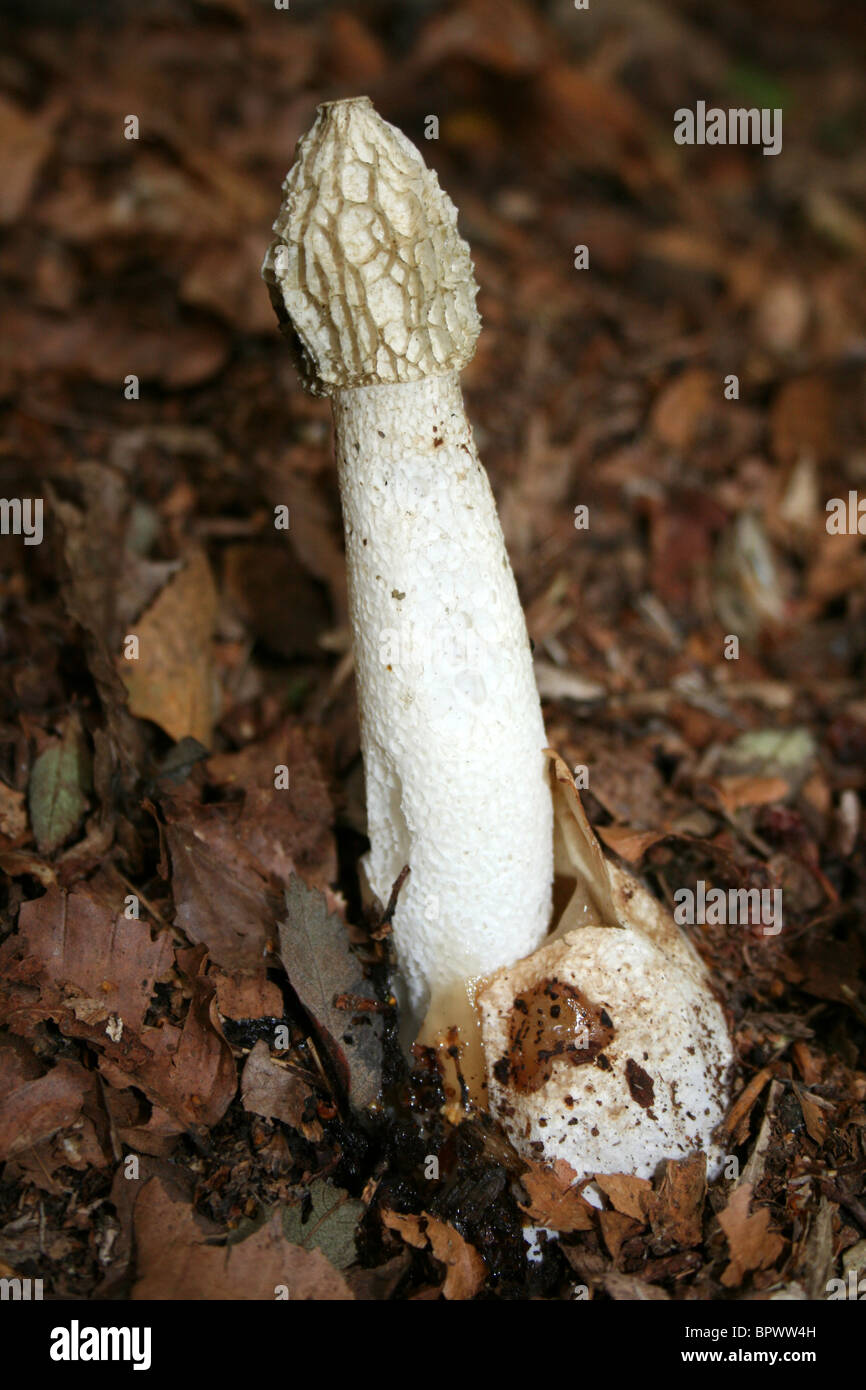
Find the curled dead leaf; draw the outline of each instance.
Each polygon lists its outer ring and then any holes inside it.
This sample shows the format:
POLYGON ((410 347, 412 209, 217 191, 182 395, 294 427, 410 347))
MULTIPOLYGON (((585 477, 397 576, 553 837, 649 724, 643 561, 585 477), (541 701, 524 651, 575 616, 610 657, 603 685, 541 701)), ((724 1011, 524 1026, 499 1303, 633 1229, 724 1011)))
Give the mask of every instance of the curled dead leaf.
POLYGON ((782 1253, 785 1243, 781 1236, 770 1228, 771 1214, 768 1208, 762 1207, 750 1214, 750 1207, 753 1190, 751 1183, 742 1182, 733 1192, 724 1211, 719 1214, 719 1222, 728 1240, 731 1259, 721 1277, 722 1284, 729 1288, 737 1287, 748 1272, 771 1267, 782 1253))
POLYGON ((473 1298, 480 1290, 486 1277, 486 1266, 475 1248, 465 1240, 455 1228, 425 1212, 420 1215, 403 1215, 386 1209, 381 1213, 385 1225, 400 1234, 407 1243, 417 1248, 429 1247, 434 1257, 446 1266, 445 1282, 441 1291, 447 1300, 465 1300, 473 1298))
POLYGON ((153 603, 133 626, 131 635, 138 638, 138 656, 134 659, 118 658, 118 667, 128 693, 130 710, 135 716, 152 720, 175 740, 190 736, 209 748, 211 744, 214 714, 211 643, 217 611, 217 594, 205 555, 196 550, 182 570, 172 576, 153 603))
POLYGON ((565 1161, 557 1160, 551 1167, 533 1163, 521 1174, 520 1181, 528 1196, 528 1203, 521 1208, 534 1223, 565 1234, 594 1229, 593 1209, 574 1185, 577 1175, 565 1161))

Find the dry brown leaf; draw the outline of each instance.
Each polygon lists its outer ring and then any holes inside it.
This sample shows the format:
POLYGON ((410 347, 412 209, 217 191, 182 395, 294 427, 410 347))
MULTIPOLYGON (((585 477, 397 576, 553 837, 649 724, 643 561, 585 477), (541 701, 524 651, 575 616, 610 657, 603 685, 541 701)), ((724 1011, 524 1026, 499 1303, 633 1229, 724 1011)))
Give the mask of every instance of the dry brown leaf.
POLYGON ((807 1132, 814 1142, 821 1146, 826 1142, 829 1127, 828 1116, 824 1108, 804 1089, 797 1087, 796 1092, 802 1112, 807 1132))
POLYGON ((240 971, 259 979, 264 979, 266 950, 275 937, 275 919, 281 907, 281 897, 255 857, 236 835, 237 808, 224 808, 217 805, 186 807, 176 811, 164 803, 167 819, 165 838, 171 857, 173 894, 176 907, 176 922, 191 942, 206 946, 213 959, 226 972, 240 971))
POLYGON ((642 1223, 646 1223, 648 1210, 652 1197, 652 1184, 647 1180, 624 1174, 596 1175, 595 1182, 617 1211, 642 1223))
POLYGON ((11 878, 22 876, 31 876, 47 888, 57 883, 57 876, 54 869, 34 854, 26 851, 5 850, 0 852, 0 869, 11 878))
MULTIPOLYGON (((804 1285, 808 1299, 822 1301, 827 1297, 829 1279, 833 1276, 834 1252, 834 1227, 839 1208, 822 1195, 817 1210, 808 1213, 805 1239, 798 1243, 793 1252, 793 1270, 804 1285)), ((866 1256, 866 1242, 861 1242, 861 1256, 866 1256)), ((846 1252, 846 1256, 856 1255, 856 1249, 846 1252)), ((843 1270, 845 1265, 845 1256, 843 1256, 843 1270)))
POLYGON ((811 1050, 804 1041, 798 1040, 793 1045, 791 1051, 794 1062, 806 1086, 813 1086, 819 1084, 822 1078, 824 1069, 824 1063, 822 1058, 811 1050))
POLYGON ((790 785, 784 778, 776 776, 763 777, 746 775, 738 776, 720 777, 714 785, 720 800, 726 812, 732 814, 743 807, 760 806, 784 800, 790 794, 790 785))
POLYGON ((729 1288, 738 1287, 747 1272, 772 1267, 783 1251, 785 1242, 770 1226, 771 1214, 768 1208, 760 1208, 750 1215, 749 1210, 753 1189, 751 1184, 743 1182, 733 1192, 724 1211, 719 1214, 719 1222, 728 1240, 731 1260, 721 1277, 722 1284, 729 1288))
POLYGON ((23 1039, 10 1033, 0 1036, 0 1102, 20 1086, 41 1076, 46 1069, 33 1051, 23 1039))
POLYGON ((21 1154, 62 1130, 68 1129, 77 1122, 86 1103, 96 1105, 95 1094, 98 1089, 93 1075, 71 1059, 61 1057, 45 1075, 24 1082, 5 1096, 0 1111, 0 1160, 4 1161, 21 1154))
POLYGON ((21 905, 17 933, 7 938, 0 950, 0 1015, 15 1031, 24 1033, 47 1016, 53 1018, 68 1035, 86 1037, 118 1056, 128 1055, 131 1036, 139 1030, 149 1006, 155 983, 168 977, 173 963, 171 940, 165 931, 152 938, 148 922, 123 916, 123 894, 106 875, 98 875, 88 882, 79 884, 68 894, 53 886, 42 897, 21 905), (116 1044, 105 1031, 110 1018, 124 1026, 116 1044))
POLYGON ((211 745, 213 724, 212 641, 217 609, 217 595, 206 557, 196 550, 184 568, 170 579, 157 598, 131 630, 140 642, 138 660, 118 659, 119 669, 128 692, 130 711, 138 717, 152 720, 176 741, 191 736, 207 748, 211 745))
POLYGON ((570 159, 579 167, 609 171, 632 188, 644 189, 660 178, 667 181, 667 170, 649 135, 646 110, 619 85, 593 76, 584 68, 560 60, 545 64, 537 80, 535 96, 541 120, 536 127, 545 145, 551 139, 562 141, 568 131, 570 159))
POLYGON ((266 738, 235 753, 215 755, 206 764, 208 781, 228 795, 243 790, 243 807, 232 826, 232 836, 251 852, 263 869, 285 884, 293 873, 300 872, 306 881, 323 890, 337 879, 337 860, 333 832, 334 811, 325 776, 305 731, 295 723, 283 722, 266 738), (289 786, 285 788, 275 788, 275 771, 278 765, 288 769, 289 786))
POLYGON ((532 7, 523 0, 468 0, 457 9, 433 15, 423 31, 413 57, 411 67, 414 72, 425 72, 447 60, 472 60, 499 73, 511 75, 528 73, 536 69, 548 49, 548 40, 544 28, 532 7))
MULTIPOLYGON (((272 651, 287 659, 317 653, 319 636, 330 624, 330 609, 320 589, 289 547, 276 533, 271 540, 259 537, 254 543, 240 543, 229 546, 224 555, 223 576, 223 592, 252 634, 272 651)), ((289 501, 293 533, 300 523, 289 501)))
POLYGON ((623 1242, 640 1231, 643 1225, 642 1221, 636 1220, 617 1211, 601 1211, 599 1215, 599 1222, 605 1244, 612 1258, 617 1261, 623 1242))
POLYGON ((227 974, 213 966, 210 972, 216 983, 218 1008, 221 1015, 235 1020, 282 1017, 284 1006, 282 994, 277 984, 262 974, 248 975, 241 972, 227 974))
POLYGON ((487 1271, 481 1256, 453 1227, 426 1213, 419 1216, 403 1215, 384 1209, 382 1215, 385 1225, 400 1234, 406 1242, 418 1248, 429 1246, 434 1257, 447 1267, 442 1293, 447 1300, 465 1300, 473 1298, 483 1285, 487 1271))
POLYGON ((105 1105, 111 1116, 117 1140, 137 1153, 163 1158, 169 1158, 177 1144, 181 1128, 169 1114, 156 1104, 147 1104, 130 1088, 119 1090, 112 1085, 104 1088, 105 1105))
POLYGON ((381 42, 368 25, 350 10, 336 10, 328 13, 328 47, 327 60, 329 73, 340 83, 346 83, 358 90, 366 89, 366 85, 380 79, 388 66, 388 57, 381 42))
POLYGON ((826 604, 863 586, 866 579, 866 559, 862 547, 862 538, 859 533, 853 531, 841 534, 829 534, 823 529, 813 541, 810 552, 810 563, 806 578, 806 592, 819 611, 826 604))
POLYGON ((69 1194, 73 1186, 64 1170, 68 1168, 84 1174, 89 1169, 102 1169, 112 1162, 113 1151, 99 1100, 94 1097, 85 1101, 85 1107, 69 1128, 58 1128, 54 1134, 9 1159, 4 1170, 4 1180, 9 1184, 33 1185, 53 1195, 69 1194))
POLYGON ((695 271, 719 280, 726 279, 730 273, 730 259, 724 244, 714 240, 696 228, 683 225, 674 225, 645 232, 641 240, 641 250, 648 259, 656 259, 667 263, 677 270, 695 271))
MULTIPOLYGON (((304 1127, 305 1134, 310 1127, 303 1124, 308 1101, 314 1094, 311 1086, 295 1073, 282 1066, 271 1056, 267 1043, 260 1039, 249 1054, 241 1078, 241 1099, 245 1110, 269 1118, 275 1118, 297 1129, 304 1127)), ((321 1138, 321 1127, 316 1123, 321 1138)))
POLYGON ((0 224, 7 225, 14 223, 25 209, 42 165, 53 144, 53 130, 59 111, 56 105, 42 115, 34 117, 26 113, 4 96, 0 98, 0 224))
POLYGON ((446 1275, 443 1291, 445 1298, 451 1300, 465 1300, 473 1298, 483 1285, 487 1271, 481 1256, 452 1226, 428 1217, 428 1235, 434 1257, 446 1265, 446 1275))
POLYGON ((520 1207, 535 1223, 563 1233, 594 1229, 593 1209, 573 1186, 577 1176, 573 1169, 563 1160, 558 1160, 551 1166, 531 1164, 527 1171, 521 1174, 520 1181, 529 1196, 528 1205, 520 1207))
POLYGON ((419 1249, 426 1249, 428 1244, 426 1233, 422 1218, 412 1214, 401 1214, 384 1208, 381 1214, 385 1225, 399 1234, 407 1244, 419 1249))
POLYGON ((686 1248, 699 1245, 702 1240, 702 1213, 706 1190, 706 1156, 699 1153, 682 1160, 667 1160, 659 1187, 649 1200, 648 1208, 656 1249, 678 1246, 686 1248))
POLYGON ((24 793, 17 791, 0 780, 0 833, 10 839, 15 839, 24 834, 27 828, 26 799, 24 793))
POLYGON ((676 497, 663 501, 648 499, 647 508, 649 514, 651 555, 650 580, 655 597, 673 614, 687 611, 706 620, 709 616, 706 588, 706 577, 711 568, 715 533, 724 520, 724 513, 705 495, 684 488, 676 497))
POLYGON ((834 450, 835 444, 834 412, 835 408, 832 391, 826 378, 815 375, 798 377, 783 383, 773 403, 770 418, 770 424, 773 452, 783 462, 792 462, 805 451, 809 452, 819 464, 827 460, 834 450))
POLYGON ((665 832, 641 831, 618 825, 597 826, 597 834, 609 848, 631 863, 638 863, 649 848, 665 837, 665 832))
POLYGON ((266 295, 262 295, 258 263, 260 236, 256 230, 245 235, 236 235, 231 240, 206 239, 180 285, 180 300, 196 307, 212 311, 243 334, 272 334, 275 328, 274 316, 266 295))
POLYGON ((237 1074, 232 1052, 221 1030, 215 997, 215 984, 208 978, 199 974, 192 982, 192 996, 182 1028, 165 1022, 161 1028, 144 1027, 137 1036, 146 1051, 146 1060, 118 1063, 104 1056, 100 1062, 100 1072, 115 1086, 123 1088, 135 1085, 156 1105, 168 1113, 179 1132, 190 1127, 214 1125, 222 1118, 237 1090, 237 1074))
MULTIPOLYGON (((137 151, 137 157, 127 174, 125 206, 121 206, 116 195, 81 164, 62 166, 37 206, 39 223, 60 240, 78 246, 118 236, 145 237, 152 235, 188 237, 193 229, 204 241, 226 235, 232 223, 231 212, 208 196, 208 192, 176 167, 169 167, 164 157, 146 148, 137 151)), ((169 361, 174 353, 168 344, 169 361)))
POLYGON ((601 747, 593 747, 587 759, 591 764, 590 778, 592 794, 610 815, 613 825, 640 831, 654 830, 663 823, 665 812, 665 784, 654 763, 647 759, 645 747, 639 745, 633 748, 618 745, 613 752, 601 747))
POLYGON ((671 449, 684 450, 693 445, 715 409, 722 394, 722 381, 704 368, 690 368, 664 386, 653 405, 650 417, 650 426, 657 439, 671 449))
POLYGON ((343 626, 347 621, 347 586, 345 557, 341 541, 337 500, 332 503, 319 476, 310 476, 304 471, 308 450, 307 446, 296 445, 289 448, 269 467, 263 467, 262 480, 271 505, 285 504, 289 506, 291 524, 289 534, 291 548, 305 571, 327 587, 331 599, 336 626, 343 626))
MULTIPOLYGON (((4 311, 4 333, 0 343, 0 360, 19 372, 57 371, 84 375, 104 385, 117 383, 117 363, 129 349, 129 320, 125 313, 92 307, 79 315, 58 317, 29 308, 16 307, 4 311)), ((135 331, 137 375, 144 381, 156 380, 171 388, 181 389, 208 379, 220 369, 228 354, 228 340, 215 322, 137 323, 135 331)), ((134 307, 142 312, 141 299, 134 307)))

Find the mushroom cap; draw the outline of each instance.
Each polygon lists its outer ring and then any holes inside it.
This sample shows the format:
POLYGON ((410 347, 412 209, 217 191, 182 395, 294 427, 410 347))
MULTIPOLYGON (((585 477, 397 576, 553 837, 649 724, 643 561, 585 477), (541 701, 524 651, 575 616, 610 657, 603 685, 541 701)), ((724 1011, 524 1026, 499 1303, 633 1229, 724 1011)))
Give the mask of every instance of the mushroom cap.
POLYGON ((721 1166, 722 1150, 711 1135, 725 1113, 732 1049, 723 1014, 700 972, 685 959, 676 959, 635 927, 585 926, 550 940, 531 956, 494 975, 478 996, 490 1102, 516 1148, 534 1159, 567 1161, 579 1176, 624 1172, 649 1179, 662 1159, 681 1158, 703 1148, 712 1176, 721 1166))
POLYGON ((408 382, 461 369, 472 357, 481 325, 475 302, 477 288, 468 246, 457 231, 457 210, 406 135, 380 118, 367 96, 320 105, 314 126, 299 143, 296 159, 283 184, 284 198, 262 271, 282 326, 295 351, 304 385, 315 394, 329 394, 340 388, 408 382))

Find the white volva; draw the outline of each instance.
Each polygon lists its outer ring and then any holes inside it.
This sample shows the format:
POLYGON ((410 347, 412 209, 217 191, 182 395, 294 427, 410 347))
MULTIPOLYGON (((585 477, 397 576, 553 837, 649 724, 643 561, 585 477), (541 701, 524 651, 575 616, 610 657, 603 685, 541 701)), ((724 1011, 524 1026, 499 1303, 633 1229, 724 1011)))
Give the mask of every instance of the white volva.
MULTIPOLYGON (((704 981, 665 954, 641 928, 631 925, 621 929, 587 926, 550 941, 525 960, 496 974, 480 995, 484 1048, 489 1068, 490 1102, 515 1146, 531 1157, 564 1158, 579 1176, 615 1172, 650 1178, 664 1158, 684 1158, 698 1149, 707 1153, 709 1177, 718 1176, 725 1155, 713 1135, 726 1111, 731 1051, 723 1016, 704 981), (596 1047, 588 1036, 585 1053, 572 1065, 566 1051, 532 1091, 521 1085, 519 1065, 515 1063, 515 1000, 519 1001, 518 1027, 526 1031, 531 1048, 536 1029, 543 1043, 557 1043, 548 1016, 552 1007, 567 1018, 569 996, 588 999, 610 1025, 596 1047)), ((579 1006, 572 1005, 571 1018, 586 1027, 579 1006)))
POLYGON ((706 1153, 710 1178, 718 1175, 725 1155, 717 1131, 727 1109, 733 1050, 724 1015, 697 951, 659 902, 629 873, 605 858, 586 818, 567 766, 552 755, 557 881, 575 885, 554 932, 530 957, 495 973, 478 993, 490 1104, 517 1149, 534 1159, 565 1160, 580 1178, 597 1173, 625 1172, 649 1179, 664 1158, 682 1158, 699 1149, 706 1153))
POLYGON ((416 1026, 427 1018, 426 1037, 458 1024, 469 1034, 476 979, 531 952, 544 938, 551 911, 552 811, 543 753, 545 738, 526 628, 492 496, 464 411, 458 373, 472 355, 479 330, 472 263, 456 228, 456 211, 411 143, 363 98, 323 106, 284 185, 285 197, 264 269, 278 313, 291 334, 307 386, 332 398, 344 522, 371 849, 366 864, 369 883, 384 903, 403 865, 411 866, 392 922, 398 959, 416 1026))

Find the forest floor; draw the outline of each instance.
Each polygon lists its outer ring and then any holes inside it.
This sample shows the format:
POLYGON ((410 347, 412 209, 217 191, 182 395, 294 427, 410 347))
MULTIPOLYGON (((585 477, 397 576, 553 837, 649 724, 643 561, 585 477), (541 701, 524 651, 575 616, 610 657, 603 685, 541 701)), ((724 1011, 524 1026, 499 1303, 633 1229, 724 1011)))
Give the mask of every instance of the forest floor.
POLYGON ((5 283, 0 368, 2 496, 44 499, 44 538, 1 537, 0 867, 5 872, 0 974, 0 1274, 42 1277, 52 1298, 266 1298, 285 1285, 293 1298, 573 1298, 578 1284, 596 1299, 825 1298, 829 1278, 866 1267, 866 859, 866 548, 856 526, 828 526, 827 502, 866 496, 866 173, 863 15, 846 6, 657 4, 623 0, 586 11, 514 0, 271 6, 247 0, 103 7, 71 22, 58 2, 40 19, 0 20, 0 268, 5 283), (682 885, 783 890, 782 931, 711 923, 688 928, 728 1012, 736 1047, 727 1173, 707 1186, 702 1160, 667 1164, 652 1183, 609 1176, 594 1207, 564 1173, 524 1163, 484 1115, 451 1125, 428 1056, 408 1071, 396 1046, 386 924, 362 911, 358 882, 364 811, 340 521, 327 403, 303 395, 258 274, 285 173, 319 100, 364 93, 421 148, 455 203, 476 264, 484 329, 463 385, 526 610, 551 746, 590 772, 584 803, 600 840, 669 904, 682 885), (673 112, 699 102, 783 110, 783 150, 676 145, 673 112), (526 1223, 548 1227, 537 1260, 527 1260, 526 1223))

